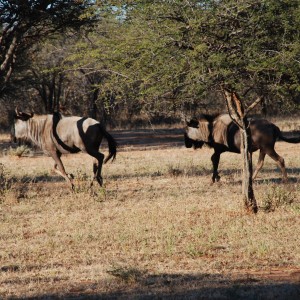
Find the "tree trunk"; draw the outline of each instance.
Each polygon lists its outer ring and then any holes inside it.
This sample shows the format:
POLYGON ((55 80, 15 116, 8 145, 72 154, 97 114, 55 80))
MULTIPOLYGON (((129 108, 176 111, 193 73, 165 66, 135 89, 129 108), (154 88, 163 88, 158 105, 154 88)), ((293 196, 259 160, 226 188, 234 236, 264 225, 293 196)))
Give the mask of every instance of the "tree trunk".
POLYGON ((251 140, 251 133, 249 125, 248 127, 248 122, 245 118, 243 121, 243 128, 240 129, 241 139, 241 151, 243 162, 243 176, 242 193, 244 198, 244 202, 247 209, 252 210, 255 214, 257 211, 257 206, 255 197, 253 189, 253 185, 252 181, 253 171, 252 157, 251 146, 252 141, 251 140))
MULTIPOLYGON (((240 129, 241 139, 241 151, 243 162, 243 174, 242 193, 246 209, 255 213, 257 212, 257 205, 253 189, 252 180, 253 167, 252 166, 251 140, 251 133, 249 125, 244 109, 243 105, 236 93, 227 90, 223 88, 223 90, 229 114, 233 121, 238 125, 240 129)), ((256 100, 257 103, 252 105, 251 109, 260 101, 256 100)))

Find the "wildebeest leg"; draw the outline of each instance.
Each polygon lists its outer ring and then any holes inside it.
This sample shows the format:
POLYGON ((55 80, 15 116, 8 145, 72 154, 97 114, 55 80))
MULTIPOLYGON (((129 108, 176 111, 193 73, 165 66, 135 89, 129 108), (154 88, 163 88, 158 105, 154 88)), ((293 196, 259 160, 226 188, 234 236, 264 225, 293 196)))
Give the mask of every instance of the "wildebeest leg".
POLYGON ((94 159, 93 162, 93 169, 94 179, 96 177, 97 173, 98 166, 98 162, 97 159, 94 159))
MULTIPOLYGON (((101 187, 103 183, 103 180, 101 176, 102 166, 104 158, 104 155, 101 153, 97 152, 93 153, 89 152, 88 153, 95 158, 93 164, 93 166, 94 180, 95 178, 101 187)), ((93 184, 93 182, 91 182, 91 187, 93 184)))
POLYGON ((258 162, 252 178, 255 179, 259 171, 260 171, 264 164, 264 160, 266 153, 261 150, 260 150, 258 162))
POLYGON ((54 160, 55 162, 54 167, 54 171, 58 174, 65 178, 66 180, 70 185, 73 191, 74 187, 74 186, 72 182, 68 176, 67 175, 65 171, 65 169, 60 158, 61 156, 61 154, 59 153, 52 153, 51 156, 54 160))
POLYGON ((277 164, 280 168, 282 172, 283 177, 283 181, 286 182, 287 182, 287 171, 286 173, 284 158, 277 154, 275 150, 273 149, 271 149, 267 151, 267 153, 277 164))
POLYGON ((218 173, 218 168, 220 157, 220 153, 215 152, 211 157, 211 160, 213 164, 213 171, 212 182, 214 183, 215 181, 219 181, 220 179, 220 177, 218 173))

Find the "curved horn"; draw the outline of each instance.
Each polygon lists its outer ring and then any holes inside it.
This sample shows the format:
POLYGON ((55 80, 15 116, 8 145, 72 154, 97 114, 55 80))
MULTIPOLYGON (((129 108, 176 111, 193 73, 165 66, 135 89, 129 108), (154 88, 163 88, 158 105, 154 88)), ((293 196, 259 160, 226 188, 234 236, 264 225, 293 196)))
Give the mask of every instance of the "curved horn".
POLYGON ((19 110, 18 109, 18 105, 15 109, 16 116, 19 116, 20 114, 19 110))

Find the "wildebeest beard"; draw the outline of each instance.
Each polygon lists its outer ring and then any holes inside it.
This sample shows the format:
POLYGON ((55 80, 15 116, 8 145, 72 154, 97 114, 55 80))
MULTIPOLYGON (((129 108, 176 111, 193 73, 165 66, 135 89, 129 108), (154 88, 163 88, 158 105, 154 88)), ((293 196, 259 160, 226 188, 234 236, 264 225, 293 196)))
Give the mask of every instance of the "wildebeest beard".
POLYGON ((186 132, 184 135, 185 141, 185 145, 187 148, 191 148, 192 147, 195 149, 202 148, 202 147, 204 143, 203 141, 196 141, 192 139, 189 138, 186 132))

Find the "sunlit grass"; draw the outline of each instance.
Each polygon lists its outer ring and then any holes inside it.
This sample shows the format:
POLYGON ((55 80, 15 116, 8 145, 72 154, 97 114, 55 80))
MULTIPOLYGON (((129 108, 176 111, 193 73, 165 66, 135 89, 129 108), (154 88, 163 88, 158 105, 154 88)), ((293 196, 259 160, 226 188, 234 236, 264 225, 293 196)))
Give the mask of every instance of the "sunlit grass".
POLYGON ((225 153, 221 158, 220 169, 221 181, 211 186, 211 150, 207 148, 196 151, 184 148, 142 151, 120 151, 115 162, 103 166, 104 187, 89 188, 92 171, 92 159, 84 154, 71 155, 63 158, 67 172, 74 174, 76 189, 73 194, 63 179, 51 173, 52 159, 44 156, 15 159, 8 156, 1 157, 1 163, 13 181, 2 200, 0 210, 0 296, 6 297, 13 296, 20 297, 39 296, 49 293, 60 295, 85 281, 95 285, 99 291, 110 291, 121 285, 134 285, 147 274, 182 273, 229 274, 233 272, 279 268, 286 269, 300 267, 299 243, 300 207, 299 171, 300 167, 299 145, 277 143, 278 152, 285 157, 290 179, 288 184, 281 183, 281 173, 269 158, 254 184, 255 194, 260 208, 257 215, 248 214, 244 209, 241 194, 240 155, 225 153))

